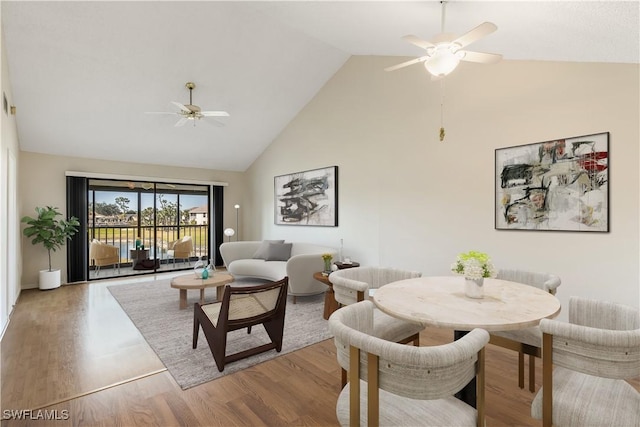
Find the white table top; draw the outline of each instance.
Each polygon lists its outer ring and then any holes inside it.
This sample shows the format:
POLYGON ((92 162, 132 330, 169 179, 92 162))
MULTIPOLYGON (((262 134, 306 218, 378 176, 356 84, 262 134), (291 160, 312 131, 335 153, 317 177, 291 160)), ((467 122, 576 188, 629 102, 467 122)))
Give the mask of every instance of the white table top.
POLYGON ((432 326, 451 328, 459 330, 470 330, 480 328, 490 331, 513 330, 537 326, 541 318, 552 318, 558 315, 561 309, 559 300, 552 294, 537 288, 519 283, 495 279, 484 279, 484 299, 473 299, 465 296, 464 291, 465 279, 461 276, 446 276, 444 277, 424 277, 394 282, 377 289, 372 299, 380 310, 395 317, 432 326))

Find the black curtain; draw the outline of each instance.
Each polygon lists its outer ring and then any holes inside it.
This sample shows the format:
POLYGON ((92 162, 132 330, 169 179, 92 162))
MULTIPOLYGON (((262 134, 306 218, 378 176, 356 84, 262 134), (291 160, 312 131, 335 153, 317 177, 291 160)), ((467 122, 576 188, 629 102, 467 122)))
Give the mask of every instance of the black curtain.
POLYGON ((77 218, 80 224, 78 232, 67 243, 67 280, 69 283, 78 282, 83 282, 88 280, 88 202, 88 179, 84 177, 74 177, 68 176, 66 179, 67 203, 67 213, 68 217, 73 216, 77 218))
POLYGON ((214 265, 218 266, 224 264, 220 252, 219 247, 223 242, 223 214, 224 210, 223 193, 223 186, 213 186, 213 193, 211 198, 213 206, 212 213, 211 229, 214 253, 213 252, 214 265))

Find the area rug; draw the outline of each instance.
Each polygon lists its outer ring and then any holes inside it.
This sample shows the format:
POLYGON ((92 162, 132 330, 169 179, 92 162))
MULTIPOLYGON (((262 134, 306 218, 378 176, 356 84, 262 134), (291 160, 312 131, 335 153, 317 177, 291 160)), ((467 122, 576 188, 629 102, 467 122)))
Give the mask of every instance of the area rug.
MULTIPOLYGON (((323 317, 324 294, 307 297, 299 297, 294 305, 290 296, 287 302, 282 352, 278 353, 274 350, 226 365, 222 373, 218 371, 204 334, 200 331, 197 349, 192 349, 193 313, 193 304, 199 300, 199 291, 188 291, 188 309, 179 310, 179 291, 170 287, 170 279, 147 282, 108 286, 108 289, 124 310, 183 390, 243 369, 330 338, 328 323, 323 317)), ((229 354, 269 342, 268 336, 262 325, 252 328, 251 335, 244 329, 231 332, 228 337, 227 354, 229 354)), ((206 301, 215 300, 215 288, 206 289, 206 301)))

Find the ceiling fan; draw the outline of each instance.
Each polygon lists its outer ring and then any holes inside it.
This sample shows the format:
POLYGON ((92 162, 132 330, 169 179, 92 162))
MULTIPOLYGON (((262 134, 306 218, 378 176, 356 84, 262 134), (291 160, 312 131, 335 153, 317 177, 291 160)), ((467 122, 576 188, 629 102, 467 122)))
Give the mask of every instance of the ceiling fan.
POLYGON ((413 35, 407 35, 402 38, 406 41, 426 50, 426 55, 386 68, 385 71, 393 71, 417 63, 424 62, 425 67, 432 76, 432 80, 437 80, 451 73, 458 65, 460 61, 465 61, 488 64, 497 62, 502 59, 502 55, 498 54, 477 52, 465 50, 463 48, 497 30, 497 26, 490 22, 484 22, 466 33, 456 38, 455 34, 444 32, 446 1, 441 1, 442 6, 441 25, 441 32, 430 41, 423 40, 413 35))
MULTIPOLYGON (((182 126, 190 120, 194 122, 195 127, 195 120, 199 120, 205 117, 229 117, 229 113, 225 111, 202 111, 200 107, 192 103, 192 92, 196 85, 192 82, 187 82, 185 86, 189 91, 189 104, 183 104, 173 101, 170 102, 178 108, 178 112, 149 112, 146 114, 171 114, 180 116, 180 118, 175 125, 177 127, 182 126)), ((223 127, 223 123, 214 119, 215 123, 223 127)))

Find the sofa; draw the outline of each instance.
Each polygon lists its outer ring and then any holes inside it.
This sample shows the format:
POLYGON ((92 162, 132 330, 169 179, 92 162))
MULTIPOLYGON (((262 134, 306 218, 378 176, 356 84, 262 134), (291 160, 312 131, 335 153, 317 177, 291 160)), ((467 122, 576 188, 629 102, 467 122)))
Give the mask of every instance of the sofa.
POLYGON ((327 253, 335 257, 337 253, 337 249, 313 244, 292 242, 287 244, 280 240, 263 241, 240 241, 223 243, 219 248, 227 271, 235 277, 251 277, 274 281, 279 280, 286 276, 289 278, 289 287, 288 294, 294 297, 301 296, 315 295, 326 291, 328 286, 313 279, 313 273, 324 270, 324 263, 321 255, 327 253))

